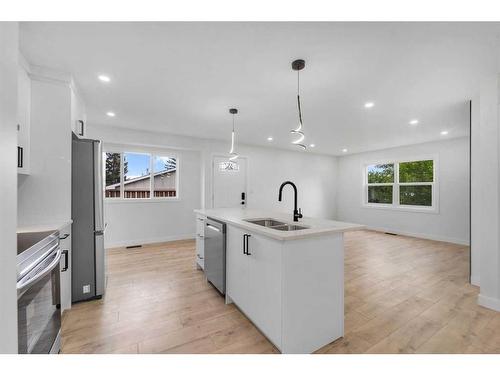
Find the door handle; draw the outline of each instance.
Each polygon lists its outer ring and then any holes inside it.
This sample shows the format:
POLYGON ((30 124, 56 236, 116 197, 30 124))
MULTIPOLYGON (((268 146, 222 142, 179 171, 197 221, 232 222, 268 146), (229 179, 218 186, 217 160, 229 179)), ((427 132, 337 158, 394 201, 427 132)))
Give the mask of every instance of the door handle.
POLYGON ((246 251, 246 255, 252 255, 249 251, 249 245, 248 247, 249 242, 249 238, 252 236, 248 234, 245 234, 246 238, 246 246, 245 244, 246 251))
POLYGON ((64 272, 68 270, 68 266, 69 260, 68 261, 69 255, 69 251, 67 250, 63 250, 62 253, 63 254, 65 259, 64 264, 64 266, 61 272, 64 272))
POLYGON ((214 230, 218 232, 220 232, 222 231, 218 228, 210 224, 206 224, 206 226, 210 229, 214 230))
POLYGON ((18 168, 23 168, 24 161, 23 160, 23 147, 18 146, 17 148, 18 150, 18 168))
POLYGON ((248 235, 244 234, 242 238, 243 238, 243 254, 246 255, 246 236, 248 235))

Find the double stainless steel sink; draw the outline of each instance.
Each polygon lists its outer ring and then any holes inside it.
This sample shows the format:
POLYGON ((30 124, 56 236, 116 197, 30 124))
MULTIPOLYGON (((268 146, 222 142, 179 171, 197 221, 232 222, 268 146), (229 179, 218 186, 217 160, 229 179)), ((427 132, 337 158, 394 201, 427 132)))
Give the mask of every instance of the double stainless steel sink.
POLYGON ((290 224, 283 222, 270 218, 265 218, 261 219, 249 219, 243 220, 250 223, 277 230, 282 231, 293 231, 300 230, 309 229, 309 227, 295 224, 290 224))

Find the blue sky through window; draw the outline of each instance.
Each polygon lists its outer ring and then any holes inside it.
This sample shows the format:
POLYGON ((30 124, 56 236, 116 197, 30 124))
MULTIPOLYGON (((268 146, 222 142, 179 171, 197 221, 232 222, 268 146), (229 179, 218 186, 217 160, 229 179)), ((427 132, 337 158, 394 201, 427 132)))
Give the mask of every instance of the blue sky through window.
MULTIPOLYGON (((128 163, 128 172, 125 176, 125 180, 128 180, 150 174, 150 161, 151 155, 147 154, 135 153, 131 153, 127 152, 123 154, 125 159, 128 163)), ((166 164, 175 164, 175 158, 166 157, 160 156, 155 156, 153 163, 154 172, 158 172, 162 171, 166 169, 166 164)))
POLYGON ((127 180, 146 175, 150 173, 149 169, 150 167, 150 154, 128 153, 124 153, 124 157, 128 164, 128 172, 125 176, 126 181, 127 180))

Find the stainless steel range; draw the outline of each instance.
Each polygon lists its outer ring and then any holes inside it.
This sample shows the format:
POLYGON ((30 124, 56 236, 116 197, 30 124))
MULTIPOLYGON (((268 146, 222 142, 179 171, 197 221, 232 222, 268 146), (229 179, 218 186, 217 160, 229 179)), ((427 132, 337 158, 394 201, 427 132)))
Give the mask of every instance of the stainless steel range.
POLYGON ((48 232, 18 233, 17 278, 18 308, 18 353, 23 354, 37 354, 58 353, 60 349, 60 334, 61 320, 60 297, 60 266, 61 250, 59 244, 59 231, 50 231, 48 232))

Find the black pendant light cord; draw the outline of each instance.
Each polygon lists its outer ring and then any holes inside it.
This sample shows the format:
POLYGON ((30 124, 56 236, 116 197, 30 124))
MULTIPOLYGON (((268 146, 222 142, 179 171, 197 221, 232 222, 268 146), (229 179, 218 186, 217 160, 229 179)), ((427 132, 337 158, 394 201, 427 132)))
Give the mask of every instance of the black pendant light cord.
POLYGON ((300 97, 300 81, 299 76, 300 72, 301 71, 297 70, 297 101, 298 107, 299 121, 301 125, 303 125, 302 120, 301 108, 300 97))

